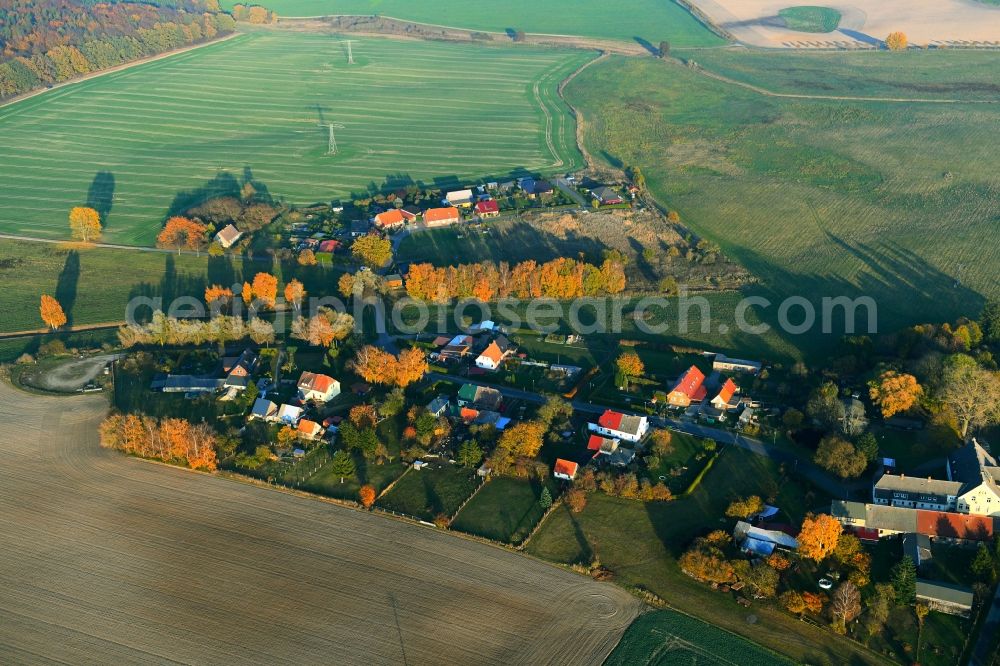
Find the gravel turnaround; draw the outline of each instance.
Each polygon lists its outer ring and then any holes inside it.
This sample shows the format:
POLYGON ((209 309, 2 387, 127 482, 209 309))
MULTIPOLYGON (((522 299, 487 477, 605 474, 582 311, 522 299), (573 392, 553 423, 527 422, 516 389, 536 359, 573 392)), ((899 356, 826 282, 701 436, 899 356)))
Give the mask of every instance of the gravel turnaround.
POLYGON ((259 487, 129 458, 97 446, 97 426, 107 410, 103 396, 47 397, 27 394, 0 384, 0 663, 136 663, 517 664, 602 663, 642 606, 621 588, 590 580, 518 554, 421 527, 259 487))

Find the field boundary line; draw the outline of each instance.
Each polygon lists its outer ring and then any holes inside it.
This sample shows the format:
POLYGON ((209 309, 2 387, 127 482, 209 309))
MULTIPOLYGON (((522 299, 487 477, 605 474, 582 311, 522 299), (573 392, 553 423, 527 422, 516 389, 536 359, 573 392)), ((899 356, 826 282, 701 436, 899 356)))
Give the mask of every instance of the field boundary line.
POLYGON ((220 43, 249 33, 236 31, 220 38, 206 41, 138 59, 109 68, 75 77, 48 87, 28 92, 0 102, 0 109, 26 100, 45 93, 113 73, 126 70, 139 65, 153 62, 173 56, 178 55, 211 45, 220 43))
POLYGON ((53 334, 70 333, 117 328, 126 324, 126 321, 113 321, 109 322, 100 322, 88 324, 82 324, 54 330, 46 328, 33 329, 7 332, 0 332, 0 340, 24 338, 53 334))
POLYGON ((567 105, 571 112, 575 121, 575 138, 578 149, 582 156, 587 167, 594 168, 594 162, 592 157, 587 150, 584 144, 585 121, 582 113, 565 97, 564 92, 565 88, 569 84, 580 74, 588 68, 597 63, 609 58, 609 52, 601 52, 598 56, 583 64, 574 71, 557 86, 557 96, 567 105))

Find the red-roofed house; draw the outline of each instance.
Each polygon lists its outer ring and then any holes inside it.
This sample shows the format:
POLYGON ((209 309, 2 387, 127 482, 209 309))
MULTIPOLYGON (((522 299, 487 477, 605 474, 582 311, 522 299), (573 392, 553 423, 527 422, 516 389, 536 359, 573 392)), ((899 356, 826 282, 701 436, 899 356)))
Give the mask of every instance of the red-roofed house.
POLYGON ((927 535, 934 538, 982 541, 990 539, 993 534, 993 521, 992 517, 936 511, 917 510, 917 533, 927 535))
POLYGON ((341 243, 337 240, 329 239, 321 242, 318 247, 318 251, 321 252, 332 253, 337 251, 341 247, 341 243))
POLYGON ((340 394, 340 382, 326 375, 308 372, 303 372, 298 381, 297 386, 299 393, 299 397, 303 402, 314 401, 327 402, 340 394))
POLYGON ((503 349, 496 341, 492 341, 489 345, 476 359, 475 364, 480 368, 487 370, 496 370, 500 365, 506 356, 512 352, 509 348, 503 349))
POLYGON ((424 222, 427 227, 440 227, 455 224, 461 221, 461 213, 459 209, 452 207, 447 207, 443 208, 436 208, 428 209, 424 214, 424 222))
POLYGON ((311 440, 319 439, 322 435, 323 429, 320 424, 310 420, 304 419, 300 420, 297 428, 298 436, 301 438, 311 440))
POLYGON ((479 411, 475 409, 466 407, 461 407, 459 415, 464 422, 469 423, 475 420, 479 415, 479 411))
POLYGON ((420 209, 414 206, 404 206, 403 208, 399 209, 402 216, 408 222, 412 222, 416 220, 420 214, 420 209))
POLYGON ((723 410, 727 409, 731 399, 738 391, 738 386, 734 383, 732 379, 727 379, 725 383, 720 390, 718 394, 711 401, 712 406, 719 410, 723 410))
POLYGON ((611 455, 619 447, 619 440, 600 436, 593 433, 589 438, 587 448, 591 451, 595 451, 594 456, 602 455, 611 455))
POLYGON ((498 216, 500 212, 498 201, 490 199, 478 202, 475 207, 476 214, 481 218, 485 218, 498 216))
POLYGON ((216 234, 215 239, 219 244, 222 247, 227 249, 237 242, 242 237, 242 233, 234 225, 230 224, 223 228, 216 234))
POLYGON ((569 481, 574 480, 579 467, 578 463, 561 459, 556 459, 553 472, 553 476, 558 479, 569 481))
POLYGON ((673 406, 680 407, 686 407, 690 406, 692 402, 699 402, 705 398, 707 392, 703 384, 705 377, 703 373, 695 366, 691 366, 679 380, 675 386, 667 396, 668 403, 673 406))
POLYGON ((400 210, 395 208, 378 214, 374 218, 374 223, 377 228, 384 230, 390 230, 405 225, 405 218, 400 210))
POLYGON ((639 442, 648 430, 648 421, 646 417, 642 416, 624 414, 608 409, 602 414, 597 423, 589 423, 588 427, 590 431, 609 437, 632 442, 639 442))

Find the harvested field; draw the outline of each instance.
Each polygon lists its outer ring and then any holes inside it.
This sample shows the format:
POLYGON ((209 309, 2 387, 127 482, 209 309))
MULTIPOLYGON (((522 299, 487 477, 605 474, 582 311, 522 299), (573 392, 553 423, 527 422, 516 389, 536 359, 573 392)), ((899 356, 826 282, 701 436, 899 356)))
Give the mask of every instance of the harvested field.
POLYGON ((98 448, 95 429, 106 408, 101 397, 52 398, 29 396, 0 384, 0 448, 6 462, 0 470, 0 617, 0 662, 55 661, 70 663, 192 662, 225 663, 331 662, 342 663, 601 663, 639 610, 639 603, 615 586, 593 582, 516 554, 423 528, 273 491, 123 457, 98 448))
POLYGON ((745 43, 758 46, 798 48, 875 46, 891 32, 900 30, 907 35, 911 44, 955 46, 1000 45, 1000 8, 969 0, 858 0, 824 3, 825 7, 840 13, 841 19, 836 30, 827 33, 801 32, 789 28, 778 12, 795 4, 786 0, 692 0, 714 23, 745 43))

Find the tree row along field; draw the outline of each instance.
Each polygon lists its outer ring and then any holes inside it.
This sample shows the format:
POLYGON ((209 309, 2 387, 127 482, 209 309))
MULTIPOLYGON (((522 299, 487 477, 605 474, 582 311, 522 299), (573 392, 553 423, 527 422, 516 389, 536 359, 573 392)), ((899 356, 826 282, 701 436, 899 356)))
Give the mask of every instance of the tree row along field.
POLYGON ((107 407, 102 397, 36 397, 29 401, 8 385, 0 384, 0 447, 9 463, 0 470, 0 555, 4 562, 0 577, 0 659, 6 663, 43 660, 70 662, 206 661, 216 663, 329 662, 349 664, 432 663, 599 663, 609 654, 641 605, 620 587, 599 583, 508 551, 412 525, 282 493, 140 461, 97 448, 97 426, 107 407))
MULTIPOLYGON (((699 234, 719 243, 725 253, 762 279, 764 295, 776 300, 789 296, 870 296, 877 299, 881 331, 932 318, 948 319, 978 311, 984 296, 998 294, 994 267, 1000 256, 996 233, 996 203, 1000 198, 1000 163, 995 159, 1000 108, 992 104, 917 104, 773 98, 707 77, 675 63, 614 57, 585 70, 564 91, 586 120, 586 146, 591 153, 642 168, 652 193, 699 234), (611 85, 619 93, 612 98, 602 93, 611 85)), ((897 82, 917 81, 924 76, 919 69, 895 74, 897 82)), ((935 55, 946 60, 954 54, 942 52, 935 55)))
MULTIPOLYGON (((417 22, 495 32, 519 30, 531 33, 575 35, 628 41, 639 40, 654 44, 665 38, 678 46, 714 46, 726 43, 697 20, 683 7, 672 0, 626 0, 616 3, 609 3, 602 0, 547 0, 541 3, 530 0, 507 0, 503 3, 478 0, 263 0, 260 4, 275 11, 280 16, 299 17, 333 15, 379 15, 417 22)), ((222 5, 230 9, 235 3, 228 0, 222 5)))
POLYGON ((273 195, 298 204, 341 197, 390 184, 403 185, 412 180, 449 187, 486 176, 498 177, 530 170, 571 170, 581 166, 570 110, 555 96, 558 83, 592 55, 584 52, 543 49, 514 49, 380 39, 354 40, 354 65, 349 65, 346 46, 336 36, 305 33, 258 32, 44 93, 0 110, 0 180, 0 231, 47 238, 67 238, 66 214, 71 206, 89 204, 107 209, 105 242, 151 245, 164 218, 209 191, 222 192, 249 173, 273 195), (336 123, 337 155, 328 155, 328 123, 336 123))

